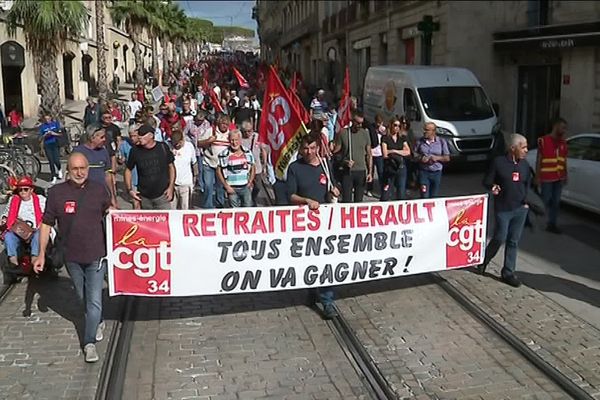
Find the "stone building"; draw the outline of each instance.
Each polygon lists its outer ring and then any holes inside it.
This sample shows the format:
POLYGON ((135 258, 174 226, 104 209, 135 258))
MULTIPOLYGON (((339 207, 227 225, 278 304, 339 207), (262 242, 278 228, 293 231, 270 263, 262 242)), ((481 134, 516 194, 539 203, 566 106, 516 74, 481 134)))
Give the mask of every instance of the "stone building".
MULTIPOLYGON (((26 118, 37 115, 40 100, 36 78, 39 74, 31 53, 27 49, 24 35, 21 29, 17 29, 15 36, 8 36, 5 16, 12 5, 12 1, 0 1, 0 103, 6 114, 12 105, 16 105, 23 113, 26 118)), ((76 40, 69 40, 61 57, 57 58, 57 67, 62 102, 70 100, 84 100, 89 95, 96 95, 97 65, 96 19, 95 17, 94 0, 83 1, 88 9, 88 22, 83 36, 76 40)), ((105 7, 104 21, 105 25, 105 47, 108 83, 112 81, 114 72, 118 75, 121 82, 132 81, 135 65, 132 42, 122 26, 116 26, 112 23, 108 7, 105 7)), ((151 65, 152 51, 147 32, 143 32, 141 43, 145 69, 151 65)))
POLYGON ((386 1, 257 1, 256 14, 263 58, 300 71, 306 81, 330 90, 339 95, 344 67, 350 67, 352 93, 360 97, 368 66, 391 64, 428 64, 467 67, 476 74, 492 101, 498 103, 503 130, 522 132, 531 140, 548 131, 550 121, 560 115, 568 120, 571 132, 600 130, 600 26, 600 1, 386 1), (433 28, 429 41, 424 32, 428 28, 433 28), (427 25, 427 17, 434 23, 427 25))

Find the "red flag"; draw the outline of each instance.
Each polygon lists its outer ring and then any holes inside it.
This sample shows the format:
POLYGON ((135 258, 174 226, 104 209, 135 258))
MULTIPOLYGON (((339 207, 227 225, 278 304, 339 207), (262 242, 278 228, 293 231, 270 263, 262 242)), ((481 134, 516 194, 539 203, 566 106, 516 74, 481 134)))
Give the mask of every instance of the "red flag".
POLYGON ((248 88, 250 87, 247 81, 243 76, 237 69, 238 68, 233 67, 233 72, 238 82, 240 87, 244 88, 248 88))
POLYGON ((336 124, 336 132, 338 132, 349 124, 351 119, 350 101, 350 83, 349 68, 350 67, 346 66, 341 98, 338 110, 336 124))
POLYGON ((219 100, 215 91, 212 88, 208 90, 211 102, 216 112, 223 113, 224 111, 219 100))
POLYGON ((306 128, 303 123, 297 109, 292 104, 290 94, 281 81, 273 67, 269 67, 261 117, 259 127, 259 141, 268 145, 271 149, 271 156, 276 176, 280 179, 285 179, 288 165, 293 161, 292 158, 299 148, 300 140, 307 132, 306 128))

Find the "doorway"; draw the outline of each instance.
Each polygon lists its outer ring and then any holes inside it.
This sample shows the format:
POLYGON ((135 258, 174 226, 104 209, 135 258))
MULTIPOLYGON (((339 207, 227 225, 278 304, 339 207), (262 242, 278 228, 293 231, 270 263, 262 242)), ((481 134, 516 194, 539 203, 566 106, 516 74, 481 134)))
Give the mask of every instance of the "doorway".
POLYGON ((74 100, 74 92, 73 77, 72 62, 74 58, 74 55, 70 53, 64 53, 63 56, 63 70, 65 90, 65 98, 67 99, 74 100))
POLYGON ((124 76, 125 82, 130 83, 131 81, 129 74, 127 54, 128 50, 128 46, 124 44, 123 49, 123 60, 124 76))
POLYGON ((20 112, 23 113, 23 102, 21 78, 21 74, 25 66, 24 49, 21 45, 13 41, 9 41, 2 44, 0 48, 2 68, 4 105, 5 116, 13 106, 20 112))
POLYGON ((98 92, 96 87, 96 83, 92 77, 90 69, 93 58, 88 54, 82 54, 82 77, 83 81, 87 82, 88 86, 88 91, 89 95, 96 96, 98 92))
POLYGON ((517 118, 516 131, 524 135, 528 140, 531 147, 535 147, 537 142, 537 138, 550 132, 551 126, 551 122, 560 115, 561 65, 543 65, 541 66, 523 66, 519 67, 519 79, 517 109, 517 118))

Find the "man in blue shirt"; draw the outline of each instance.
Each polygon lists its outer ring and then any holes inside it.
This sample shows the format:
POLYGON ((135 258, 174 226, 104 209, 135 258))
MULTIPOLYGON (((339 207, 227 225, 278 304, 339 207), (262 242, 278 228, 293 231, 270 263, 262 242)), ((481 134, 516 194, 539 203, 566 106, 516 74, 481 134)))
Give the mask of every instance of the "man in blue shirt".
POLYGON ((436 132, 437 127, 434 123, 429 122, 424 125, 423 132, 423 137, 417 142, 414 153, 419 163, 419 182, 421 198, 432 198, 437 196, 440 188, 443 164, 450 161, 450 154, 448 145, 444 139, 437 137, 436 132))
POLYGON ((45 113, 43 117, 44 122, 42 124, 39 129, 40 136, 43 140, 44 151, 49 162, 52 179, 51 183, 55 184, 58 179, 62 179, 63 175, 61 170, 60 155, 60 149, 58 141, 58 137, 61 136, 60 129, 60 125, 58 121, 52 119, 51 113, 45 113))
POLYGON ((106 140, 106 133, 104 127, 97 125, 90 125, 86 130, 86 134, 84 138, 84 143, 76 147, 73 151, 81 153, 87 158, 89 165, 89 170, 88 179, 99 183, 105 186, 110 195, 112 206, 117 208, 117 201, 116 196, 112 182, 111 166, 111 162, 109 154, 105 146, 106 140))

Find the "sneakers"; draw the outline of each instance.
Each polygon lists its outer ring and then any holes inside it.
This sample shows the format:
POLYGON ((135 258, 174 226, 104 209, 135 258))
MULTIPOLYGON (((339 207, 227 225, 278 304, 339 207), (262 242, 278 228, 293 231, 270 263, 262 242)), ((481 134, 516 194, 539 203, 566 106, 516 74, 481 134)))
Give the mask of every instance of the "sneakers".
POLYGON ((52 186, 53 185, 57 183, 57 177, 53 177, 51 181, 52 186))
POLYGON ((99 359, 95 344, 91 343, 85 345, 83 350, 84 352, 85 362, 92 363, 97 362, 99 359))
POLYGON ((516 288, 521 286, 521 283, 515 275, 511 275, 507 276, 502 276, 502 281, 511 286, 516 288))
POLYGON ((368 197, 375 197, 371 191, 367 191, 366 194, 368 197))
POLYGON ((328 304, 324 306, 323 315, 324 318, 328 320, 332 319, 338 316, 338 313, 334 305, 332 304, 328 304))
POLYGON ((63 174, 61 170, 58 170, 58 179, 61 180, 63 179, 63 174))
POLYGON ((562 231, 557 225, 553 224, 548 224, 546 228, 546 231, 556 234, 560 234, 559 235, 563 233, 562 231))
POLYGON ((103 335, 105 327, 105 322, 103 321, 101 322, 100 322, 97 328, 96 335, 96 341, 98 342, 102 341, 104 336, 103 335))

